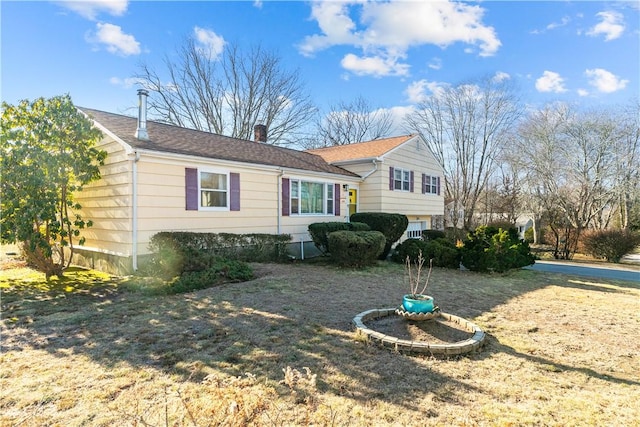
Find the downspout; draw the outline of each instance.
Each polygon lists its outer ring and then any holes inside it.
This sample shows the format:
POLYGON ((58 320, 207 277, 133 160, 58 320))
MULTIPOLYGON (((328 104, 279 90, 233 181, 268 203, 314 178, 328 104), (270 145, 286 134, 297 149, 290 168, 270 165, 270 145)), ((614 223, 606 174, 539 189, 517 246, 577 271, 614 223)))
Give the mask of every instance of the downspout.
MULTIPOLYGON (((140 159, 140 154, 135 150, 132 168, 132 187, 132 241, 132 267, 135 272, 138 268, 138 193, 137 188, 138 174, 137 163, 140 159)), ((147 130, 147 103, 148 91, 144 89, 138 89, 137 93, 139 98, 138 107, 138 111, 137 128, 134 135, 136 139, 143 141, 149 141, 149 136, 147 130)))
POLYGON ((277 208, 277 233, 275 234, 280 235, 281 233, 281 217, 282 205, 281 196, 282 192, 281 185, 281 179, 284 174, 284 170, 279 169, 279 173, 277 177, 277 208))
POLYGON ((374 168, 363 176, 361 179, 361 181, 363 181, 374 173, 378 170, 378 159, 373 159, 372 162, 373 162, 374 168))
POLYGON ((140 159, 140 155, 136 150, 134 154, 132 172, 133 173, 132 182, 133 189, 132 190, 132 267, 135 272, 138 268, 138 204, 138 195, 137 186, 138 176, 137 164, 140 159))

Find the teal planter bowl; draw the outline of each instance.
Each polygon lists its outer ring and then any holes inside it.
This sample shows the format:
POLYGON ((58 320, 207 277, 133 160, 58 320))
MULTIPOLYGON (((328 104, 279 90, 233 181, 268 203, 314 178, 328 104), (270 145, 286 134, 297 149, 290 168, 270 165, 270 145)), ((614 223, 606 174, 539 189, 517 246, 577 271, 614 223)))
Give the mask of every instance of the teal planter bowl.
POLYGON ((404 295, 402 304, 405 311, 411 313, 430 313, 434 311, 434 301, 432 297, 425 295, 417 295, 413 296, 409 295, 404 295))

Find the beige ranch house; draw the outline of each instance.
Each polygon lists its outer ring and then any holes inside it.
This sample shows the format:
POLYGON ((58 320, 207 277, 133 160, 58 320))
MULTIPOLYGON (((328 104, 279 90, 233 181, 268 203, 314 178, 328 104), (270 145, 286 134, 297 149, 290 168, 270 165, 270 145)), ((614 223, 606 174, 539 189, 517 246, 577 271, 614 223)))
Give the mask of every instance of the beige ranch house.
POLYGON ((105 135, 99 146, 109 154, 101 171, 102 177, 75 196, 83 207, 83 217, 93 220, 93 227, 84 231, 85 245, 77 248, 77 262, 107 271, 120 273, 137 269, 140 261, 149 253, 148 246, 151 237, 161 231, 288 234, 292 236, 291 253, 299 258, 313 249, 307 229, 313 222, 348 221, 351 212, 394 212, 406 214, 411 221, 406 237, 418 236, 422 229, 439 228, 445 204, 440 191, 441 170, 420 136, 409 135, 305 152, 266 144, 266 132, 263 126, 256 126, 256 141, 242 140, 146 120, 146 100, 141 94, 141 107, 138 118, 79 107, 105 135))

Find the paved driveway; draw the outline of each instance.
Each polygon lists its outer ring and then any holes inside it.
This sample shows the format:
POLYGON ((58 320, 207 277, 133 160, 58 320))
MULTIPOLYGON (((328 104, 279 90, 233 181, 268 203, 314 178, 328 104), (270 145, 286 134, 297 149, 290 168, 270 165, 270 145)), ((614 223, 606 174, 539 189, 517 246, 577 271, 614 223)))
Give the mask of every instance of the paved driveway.
POLYGON ((527 269, 539 271, 552 272, 570 275, 575 275, 609 279, 633 281, 640 284, 640 271, 632 268, 619 265, 609 264, 605 267, 595 266, 592 264, 585 264, 564 262, 539 260, 532 266, 524 267, 527 269))

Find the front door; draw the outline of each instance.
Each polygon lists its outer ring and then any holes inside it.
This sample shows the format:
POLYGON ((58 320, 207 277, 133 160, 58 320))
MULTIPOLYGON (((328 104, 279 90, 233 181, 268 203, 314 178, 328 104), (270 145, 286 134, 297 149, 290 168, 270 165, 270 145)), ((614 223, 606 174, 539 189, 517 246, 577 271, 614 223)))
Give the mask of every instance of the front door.
POLYGON ((357 190, 355 189, 351 189, 350 187, 349 192, 348 206, 349 210, 349 216, 357 212, 357 190))

